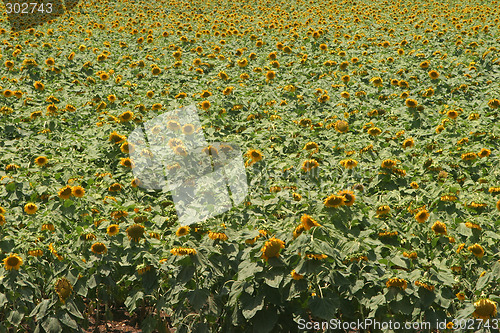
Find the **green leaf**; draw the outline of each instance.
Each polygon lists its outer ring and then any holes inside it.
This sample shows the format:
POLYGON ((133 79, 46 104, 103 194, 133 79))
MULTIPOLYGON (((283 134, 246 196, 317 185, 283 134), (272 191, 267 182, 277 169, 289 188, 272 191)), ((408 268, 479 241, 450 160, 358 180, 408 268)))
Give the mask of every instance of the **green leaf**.
POLYGON ((253 318, 256 313, 264 307, 264 298, 263 294, 258 294, 257 296, 253 296, 246 293, 243 293, 240 297, 241 306, 242 310, 242 313, 245 318, 245 319, 249 319, 253 318))
POLYGON ((269 286, 273 288, 278 288, 280 284, 283 279, 283 272, 276 270, 271 270, 265 274, 265 283, 269 286))
POLYGON ((62 328, 58 319, 53 317, 51 317, 47 319, 42 323, 42 326, 44 329, 46 333, 58 333, 62 332, 62 328))
POLYGON ((60 315, 59 318, 60 322, 65 325, 75 330, 78 330, 79 327, 76 321, 72 318, 66 313, 62 313, 61 317, 60 315))
POLYGON ((266 309, 267 310, 261 310, 257 312, 252 321, 253 325, 253 332, 258 333, 267 333, 272 331, 278 319, 277 312, 266 309))
POLYGON ((238 270, 238 280, 245 280, 250 277, 254 276, 257 273, 262 271, 263 270, 262 266, 261 266, 256 263, 248 261, 244 261, 239 265, 238 270))
POLYGON ((157 325, 157 321, 154 317, 150 316, 148 316, 142 323, 141 327, 143 333, 151 333, 154 331, 155 331, 157 325))
POLYGON ((4 295, 6 294, 0 293, 0 307, 2 307, 6 302, 7 304, 8 300, 6 296, 4 295))
POLYGON ((78 309, 73 301, 74 300, 68 299, 66 302, 66 307, 69 313, 75 317, 83 320, 84 318, 82 314, 78 309))
POLYGON ((328 297, 321 298, 314 296, 309 299, 308 306, 314 316, 323 319, 328 320, 335 317, 335 315, 340 303, 337 295, 332 294, 332 296, 327 298, 328 297))
POLYGON ((128 296, 125 301, 124 303, 127 308, 127 309, 129 312, 133 312, 136 308, 136 303, 138 300, 142 300, 144 296, 144 293, 141 291, 136 291, 134 295, 132 296, 128 296))
POLYGON ((22 313, 17 310, 13 310, 11 311, 10 311, 9 315, 7 318, 8 321, 15 326, 19 325, 22 320, 23 316, 24 318, 24 313, 22 313))
POLYGON ((209 291, 205 289, 197 289, 189 292, 187 297, 189 301, 193 307, 196 311, 200 310, 207 301, 207 299, 209 295, 209 291))

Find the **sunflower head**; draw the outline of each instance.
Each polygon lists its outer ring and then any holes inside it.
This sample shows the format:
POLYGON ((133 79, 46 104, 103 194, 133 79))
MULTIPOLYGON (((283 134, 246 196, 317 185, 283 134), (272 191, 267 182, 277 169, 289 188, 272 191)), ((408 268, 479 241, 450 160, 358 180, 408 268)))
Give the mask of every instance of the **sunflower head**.
POLYGON ((354 203, 356 198, 354 192, 353 192, 349 190, 343 190, 338 193, 338 195, 342 196, 344 199, 344 205, 348 206, 352 206, 354 203))
POLYGON ((24 211, 28 214, 33 215, 31 214, 35 214, 38 208, 35 203, 27 203, 24 207, 24 211))
POLYGON ((3 260, 5 269, 8 270, 13 270, 11 269, 18 270, 19 270, 20 266, 23 265, 23 261, 21 257, 18 255, 14 253, 12 253, 3 260))
POLYGON ((48 158, 44 156, 40 156, 35 159, 35 163, 39 166, 45 166, 48 162, 48 158))
POLYGON ((345 197, 341 195, 333 195, 335 194, 331 195, 324 200, 324 205, 327 207, 336 208, 341 206, 345 204, 345 197))
POLYGON ((65 278, 61 278, 59 279, 58 279, 55 285, 55 290, 59 297, 62 303, 65 303, 66 300, 70 295, 73 289, 73 288, 70 282, 65 278))
POLYGON ((143 235, 144 233, 144 226, 138 224, 134 224, 130 226, 129 226, 126 230, 128 238, 133 241, 138 242, 143 235))
POLYGON ((176 235, 179 237, 185 236, 185 235, 189 234, 190 230, 190 227, 188 226, 180 226, 176 232, 176 235))
POLYGON ((426 221, 429 217, 430 215, 428 211, 424 209, 422 210, 421 210, 415 215, 415 219, 420 223, 422 223, 426 221))
POLYGON ((107 227, 107 233, 109 236, 113 236, 117 234, 118 234, 119 230, 119 225, 117 224, 112 224, 107 227))
POLYGON ((106 245, 100 242, 95 242, 91 247, 91 251, 96 254, 102 254, 107 252, 107 248, 106 245))
POLYGON ((265 243, 261 250, 262 254, 262 258, 268 262, 269 258, 275 257, 279 257, 280 251, 281 249, 285 247, 285 243, 281 240, 274 237, 273 236, 270 240, 265 243))
POLYGON ((308 214, 304 214, 301 218, 301 225, 302 225, 304 230, 309 230, 313 227, 317 226, 321 226, 319 223, 310 216, 308 214))

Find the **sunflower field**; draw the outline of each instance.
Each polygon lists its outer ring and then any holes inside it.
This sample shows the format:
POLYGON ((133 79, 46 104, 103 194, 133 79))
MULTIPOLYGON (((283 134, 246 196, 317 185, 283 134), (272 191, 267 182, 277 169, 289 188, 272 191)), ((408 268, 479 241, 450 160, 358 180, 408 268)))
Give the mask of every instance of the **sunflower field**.
MULTIPOLYGON (((137 1, 132 0, 67 2, 60 13, 43 23, 32 20, 31 28, 19 29, 6 13, 8 1, 3 1, 0 33, 0 332, 86 332, 92 324, 113 321, 117 309, 125 308, 142 332, 278 332, 333 331, 332 322, 350 323, 367 319, 393 323, 428 322, 441 332, 498 331, 500 291, 500 11, 499 1, 359 0, 278 1, 177 0, 137 1), (145 122, 166 112, 195 104, 207 142, 225 141, 240 145, 243 155, 249 190, 244 202, 225 213, 196 224, 180 226, 172 196, 168 191, 144 189, 134 176, 128 135, 145 122)), ((399 330, 368 327, 359 332, 387 332, 399 330)), ((187 135, 196 129, 186 125, 182 129, 187 135)))

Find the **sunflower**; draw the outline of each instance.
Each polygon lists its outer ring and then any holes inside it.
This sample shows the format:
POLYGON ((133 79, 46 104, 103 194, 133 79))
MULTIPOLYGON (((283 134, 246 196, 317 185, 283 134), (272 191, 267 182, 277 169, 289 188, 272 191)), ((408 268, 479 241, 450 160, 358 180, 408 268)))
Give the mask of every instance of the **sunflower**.
POLYGON ((480 245, 476 243, 476 244, 473 245, 468 247, 467 249, 471 252, 472 252, 472 254, 478 258, 482 258, 484 256, 485 252, 481 245, 480 245))
POLYGON ((74 186, 73 188, 72 186, 71 192, 73 196, 80 198, 84 196, 85 192, 84 188, 83 188, 80 186, 74 186))
POLYGON ((126 229, 127 235, 129 239, 130 240, 138 242, 143 235, 144 233, 144 226, 137 224, 133 224, 126 229))
POLYGON ((135 178, 131 181, 131 186, 135 188, 136 187, 138 187, 141 183, 141 181, 139 179, 135 178))
POLYGON ((110 134, 109 138, 109 142, 110 141, 116 144, 123 142, 125 140, 125 136, 119 134, 114 131, 110 134))
POLYGON ((134 167, 134 163, 132 162, 130 158, 126 157, 128 158, 122 158, 120 162, 121 165, 128 168, 132 168, 134 167))
POLYGON ((28 214, 30 215, 35 214, 38 208, 35 203, 27 203, 24 207, 24 211, 28 214))
POLYGON ((497 200, 496 207, 499 212, 500 210, 500 199, 498 202, 497 200))
POLYGON ((346 133, 349 129, 349 125, 346 121, 342 120, 337 120, 334 125, 335 129, 336 130, 341 133, 346 133))
POLYGON ((481 158, 487 157, 491 154, 491 150, 484 148, 482 148, 480 152, 477 155, 481 158))
POLYGON ((420 65, 421 68, 424 69, 428 68, 430 65, 429 61, 423 61, 420 65))
POLYGON ((306 143, 306 144, 303 149, 306 150, 310 150, 315 149, 313 150, 317 151, 319 147, 317 143, 313 142, 310 142, 306 143))
POLYGON ((490 101, 489 99, 488 106, 491 107, 489 108, 496 109, 500 107, 500 100, 498 99, 491 99, 490 101))
POLYGON ((457 299, 461 301, 465 300, 466 296, 464 292, 460 292, 456 294, 457 299))
POLYGON ((470 152, 469 153, 465 153, 461 155, 462 160, 467 161, 471 161, 476 159, 477 155, 476 153, 470 152))
POLYGON ((402 147, 406 149, 407 148, 412 147, 414 146, 414 142, 413 138, 408 138, 403 142, 402 147))
POLYGON ((315 168, 316 168, 320 165, 319 164, 316 160, 305 160, 302 165, 302 169, 304 172, 308 172, 315 168))
POLYGON ((104 72, 99 75, 99 76, 101 80, 105 81, 109 79, 110 77, 108 73, 104 72))
POLYGON ((387 160, 382 161, 381 166, 381 168, 390 169, 391 169, 396 166, 397 162, 396 160, 387 159, 387 160))
POLYGON ((348 159, 340 161, 340 165, 347 169, 352 169, 356 167, 358 163, 356 160, 352 159, 348 159))
POLYGON ((407 287, 407 281, 403 279, 397 278, 390 278, 386 283, 386 287, 388 288, 392 287, 399 288, 403 290, 405 290, 407 287))
POLYGON ((182 130, 183 134, 188 135, 194 134, 195 128, 193 124, 184 124, 186 125, 182 126, 182 130))
POLYGON ((153 67, 151 71, 153 76, 154 74, 155 76, 160 74, 161 73, 161 69, 159 67, 155 66, 156 67, 153 67))
POLYGON ((177 154, 181 156, 187 156, 188 154, 186 148, 183 146, 176 146, 174 149, 175 154, 177 154))
POLYGON ((186 255, 196 255, 196 253, 197 253, 195 249, 191 248, 177 247, 179 248, 174 248, 170 250, 171 254, 179 256, 186 255))
POLYGON ((91 247, 91 251, 96 254, 102 254, 107 252, 107 248, 106 245, 100 242, 95 242, 91 247))
POLYGON ((377 127, 372 127, 370 128, 369 128, 367 132, 368 132, 369 135, 376 136, 382 133, 382 131, 377 127))
POLYGON ((135 151, 134 146, 133 144, 126 142, 125 142, 121 145, 120 149, 122 152, 127 154, 132 153, 135 151))
POLYGON ((431 228, 435 233, 437 235, 445 235, 447 234, 447 230, 446 226, 443 222, 437 221, 436 221, 431 228))
POLYGON ((266 82, 270 80, 271 80, 275 79, 276 75, 275 71, 268 71, 266 74, 266 82))
POLYGON ((384 216, 389 214, 390 210, 390 206, 386 205, 385 205, 378 207, 376 213, 377 211, 377 216, 384 216))
POLYGON ((354 203, 356 198, 354 192, 353 192, 349 190, 344 190, 337 193, 344 198, 344 205, 348 206, 352 206, 354 203))
POLYGON ((210 102, 206 100, 206 101, 201 102, 200 105, 202 109, 206 111, 207 110, 210 108, 211 104, 210 102))
POLYGON ((176 147, 181 146, 184 144, 181 139, 174 138, 170 138, 172 139, 168 140, 168 146, 173 149, 176 147))
POLYGON ((308 214, 304 214, 301 218, 301 225, 303 226, 303 230, 309 230, 313 227, 317 226, 321 226, 319 223, 310 216, 308 214))
POLYGON ((263 155, 260 151, 253 149, 251 150, 249 150, 246 155, 247 155, 247 157, 251 158, 251 159, 253 163, 261 161, 263 157, 263 155))
POLYGON ((438 78, 440 76, 439 72, 436 71, 436 70, 432 70, 428 72, 429 77, 434 80, 438 78))
POLYGON ((14 92, 8 89, 6 89, 3 93, 4 97, 8 98, 14 96, 14 92))
POLYGON ((134 113, 131 111, 125 111, 119 116, 120 122, 124 123, 129 121, 134 118, 134 113))
POLYGON ((479 319, 486 320, 496 317, 497 313, 497 303, 489 299, 483 298, 474 303, 475 309, 474 313, 473 314, 474 317, 479 319))
POLYGON ((447 111, 447 117, 451 119, 456 119, 458 116, 458 112, 455 110, 451 110, 447 111))
POLYGON ((71 285, 70 281, 63 277, 63 278, 58 279, 58 280, 55 285, 55 290, 58 295, 61 302, 65 303, 66 300, 70 295, 73 289, 72 285, 71 285))
POLYGON ((40 156, 35 159, 35 163, 39 166, 45 166, 48 162, 48 158, 44 156, 40 156))
POLYGON ((415 219, 420 223, 426 222, 430 215, 429 213, 426 209, 422 209, 415 215, 415 219))
POLYGON ((18 255, 14 253, 11 254, 3 260, 4 264, 6 270, 13 270, 11 269, 19 270, 20 266, 23 265, 23 261, 21 257, 18 255))
POLYGON ((207 147, 203 148, 202 152, 203 152, 208 155, 213 156, 218 156, 218 152, 217 148, 214 147, 210 145, 207 147))
POLYGON ((180 123, 174 120, 169 120, 167 123, 167 128, 172 131, 178 131, 182 128, 181 127, 180 123))
POLYGON ((280 251, 281 249, 285 247, 285 243, 281 240, 274 237, 273 236, 270 240, 265 243, 261 250, 262 254, 262 258, 268 262, 269 258, 275 257, 279 257, 280 251))
POLYGON ((344 196, 338 195, 333 195, 335 194, 328 196, 323 202, 326 207, 332 208, 336 208, 341 206, 344 205, 346 200, 344 196))
POLYGON ((119 225, 117 224, 112 224, 107 227, 107 233, 109 236, 113 236, 117 234, 118 234, 119 230, 119 225))
POLYGON ((181 237, 186 235, 189 234, 190 230, 190 227, 188 226, 180 226, 176 232, 176 236, 181 237))
POLYGON ((121 191, 122 187, 119 183, 115 183, 111 185, 108 189, 109 192, 116 192, 121 191))
POLYGON ((370 80, 370 81, 373 85, 377 87, 381 87, 383 86, 383 82, 382 78, 378 77, 375 77, 370 80))
POLYGON ((414 99, 412 99, 408 98, 407 100, 406 98, 405 105, 409 108, 416 108, 418 106, 418 102, 414 99))
POLYGON ((70 198, 72 194, 72 190, 71 186, 67 185, 59 190, 58 193, 59 198, 66 200, 70 198))
POLYGON ((160 103, 154 103, 151 108, 152 110, 157 111, 161 109, 162 109, 163 105, 160 103))
POLYGON ((228 240, 228 236, 224 233, 220 232, 215 232, 209 231, 209 238, 213 240, 227 241, 228 240))
POLYGON ((0 215, 0 226, 3 226, 6 222, 5 216, 1 214, 0 215))

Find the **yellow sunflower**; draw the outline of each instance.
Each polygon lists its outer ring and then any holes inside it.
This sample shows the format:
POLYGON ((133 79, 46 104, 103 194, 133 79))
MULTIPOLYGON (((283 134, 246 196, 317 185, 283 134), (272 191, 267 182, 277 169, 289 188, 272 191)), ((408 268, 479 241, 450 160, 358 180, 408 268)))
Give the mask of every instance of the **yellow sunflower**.
POLYGON ((281 240, 274 237, 273 236, 270 240, 265 243, 261 250, 262 254, 262 258, 268 262, 269 258, 275 257, 279 257, 280 251, 283 248, 285 248, 285 243, 281 240))
POLYGON ((66 200, 70 198, 72 194, 72 190, 71 186, 67 185, 59 190, 58 193, 59 198, 66 200))
POLYGON ((144 233, 144 226, 138 224, 134 224, 130 226, 129 226, 126 230, 128 238, 132 241, 138 242, 143 235, 144 233))
POLYGON ((181 237, 186 235, 189 234, 190 230, 190 227, 188 226, 180 226, 176 232, 176 236, 181 237))
POLYGON ((35 161, 36 164, 41 167, 46 165, 48 162, 48 158, 44 156, 40 156, 36 158, 35 161))
POLYGON ((335 195, 333 194, 329 196, 324 200, 324 205, 327 207, 336 208, 341 206, 345 204, 345 197, 340 195, 335 195))
POLYGON ((107 252, 107 248, 106 245, 100 242, 95 242, 91 247, 91 251, 96 254, 102 254, 107 252))
POLYGON ((319 223, 310 216, 308 214, 304 214, 301 218, 301 225, 302 225, 304 230, 309 230, 313 227, 317 226, 321 226, 319 223))
POLYGON ((117 234, 118 234, 119 230, 119 225, 115 224, 112 224, 107 227, 107 233, 109 236, 113 236, 117 234))
POLYGON ((11 269, 19 270, 20 266, 23 265, 23 261, 21 257, 18 255, 14 253, 11 254, 3 260, 4 264, 6 270, 13 270, 11 269))
POLYGON ((24 211, 28 214, 30 215, 35 214, 38 208, 35 203, 27 203, 24 207, 24 211))
POLYGON ((55 285, 55 290, 58 295, 61 302, 65 303, 66 300, 70 295, 73 289, 72 285, 71 285, 70 281, 65 278, 62 278, 58 279, 55 285))

